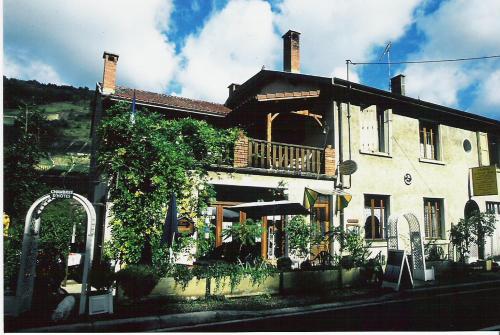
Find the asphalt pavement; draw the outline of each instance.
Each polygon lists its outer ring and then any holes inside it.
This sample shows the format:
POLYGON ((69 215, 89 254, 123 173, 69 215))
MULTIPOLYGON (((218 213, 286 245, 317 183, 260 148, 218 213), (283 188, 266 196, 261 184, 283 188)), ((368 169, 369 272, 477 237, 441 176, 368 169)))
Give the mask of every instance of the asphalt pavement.
POLYGON ((398 292, 391 292, 375 298, 353 300, 332 303, 257 311, 226 311, 218 310, 178 314, 158 315, 125 319, 101 320, 16 330, 18 332, 138 332, 146 331, 177 332, 290 331, 337 331, 376 330, 476 330, 495 327, 500 324, 500 279, 463 284, 431 287, 427 286, 398 292))

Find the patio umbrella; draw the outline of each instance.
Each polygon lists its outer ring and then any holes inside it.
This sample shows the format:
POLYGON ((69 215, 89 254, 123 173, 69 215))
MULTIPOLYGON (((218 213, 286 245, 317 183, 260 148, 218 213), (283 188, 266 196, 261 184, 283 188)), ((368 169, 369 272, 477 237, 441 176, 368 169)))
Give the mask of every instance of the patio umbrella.
POLYGON ((228 209, 240 211, 244 212, 248 214, 259 216, 272 215, 288 215, 309 214, 309 212, 301 203, 284 200, 282 201, 260 202, 243 203, 239 205, 228 207, 228 209))
POLYGON ((175 233, 177 232, 178 223, 177 216, 177 210, 175 193, 172 193, 169 203, 167 214, 163 228, 163 233, 160 245, 164 245, 166 243, 168 247, 171 247, 175 233))

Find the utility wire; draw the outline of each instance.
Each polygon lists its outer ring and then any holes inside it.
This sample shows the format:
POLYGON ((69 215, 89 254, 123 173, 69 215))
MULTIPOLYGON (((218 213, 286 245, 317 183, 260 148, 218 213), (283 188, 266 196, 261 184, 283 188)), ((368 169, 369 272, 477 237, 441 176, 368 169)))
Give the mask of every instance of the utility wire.
POLYGON ((467 58, 448 59, 436 60, 430 60, 414 61, 410 61, 388 62, 353 62, 349 60, 345 61, 353 65, 376 65, 399 64, 414 64, 431 63, 454 62, 463 61, 478 60, 496 58, 500 58, 500 55, 494 55, 492 56, 473 57, 467 58))

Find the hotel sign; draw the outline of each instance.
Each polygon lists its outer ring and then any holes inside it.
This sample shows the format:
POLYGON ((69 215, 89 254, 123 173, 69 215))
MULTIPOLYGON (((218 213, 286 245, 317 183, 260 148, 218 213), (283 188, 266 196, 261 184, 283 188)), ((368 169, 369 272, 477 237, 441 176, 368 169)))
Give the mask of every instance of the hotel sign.
POLYGON ((486 166, 480 167, 472 168, 473 194, 475 196, 498 195, 498 182, 497 178, 498 174, 495 166, 486 166))

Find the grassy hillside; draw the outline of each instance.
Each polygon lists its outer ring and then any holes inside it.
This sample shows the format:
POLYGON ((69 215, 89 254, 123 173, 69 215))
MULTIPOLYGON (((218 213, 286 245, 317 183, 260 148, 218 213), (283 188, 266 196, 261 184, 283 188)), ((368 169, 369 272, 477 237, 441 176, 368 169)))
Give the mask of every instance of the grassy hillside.
POLYGON ((76 88, 69 86, 59 86, 51 84, 41 84, 35 81, 26 81, 14 79, 8 79, 4 76, 4 116, 3 120, 4 126, 4 146, 9 144, 9 136, 13 136, 13 125, 16 120, 24 120, 27 111, 28 118, 31 110, 37 108, 46 116, 47 126, 55 129, 47 135, 42 135, 43 150, 47 152, 46 156, 38 167, 50 174, 64 174, 73 172, 88 173, 90 146, 91 103, 95 93, 87 88, 76 88))

